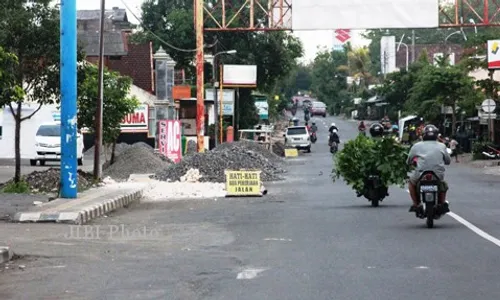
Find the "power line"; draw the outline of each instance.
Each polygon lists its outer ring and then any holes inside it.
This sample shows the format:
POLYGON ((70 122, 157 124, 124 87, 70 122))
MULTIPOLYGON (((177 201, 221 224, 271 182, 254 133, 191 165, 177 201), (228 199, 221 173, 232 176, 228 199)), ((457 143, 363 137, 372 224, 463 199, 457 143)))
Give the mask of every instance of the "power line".
MULTIPOLYGON (((121 4, 122 3, 132 16, 136 18, 143 29, 149 33, 159 41, 169 47, 175 50, 182 52, 192 53, 197 51, 197 49, 183 49, 175 46, 165 41, 153 32, 146 27, 140 18, 135 15, 134 13, 125 2, 124 0, 120 0, 121 4)), ((209 45, 205 45, 205 48, 210 48, 214 47, 217 43, 217 39, 213 44, 209 45)))

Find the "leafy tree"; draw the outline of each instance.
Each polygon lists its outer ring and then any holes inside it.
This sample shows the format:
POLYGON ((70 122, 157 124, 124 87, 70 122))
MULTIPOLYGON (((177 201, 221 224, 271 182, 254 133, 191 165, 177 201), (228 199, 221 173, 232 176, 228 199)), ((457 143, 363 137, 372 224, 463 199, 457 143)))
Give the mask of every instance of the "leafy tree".
POLYGON ((478 97, 473 80, 464 69, 457 66, 438 66, 428 65, 420 72, 417 80, 411 90, 411 94, 409 100, 408 106, 423 115, 439 112, 441 105, 452 107, 452 132, 455 132, 457 117, 456 119, 457 108, 462 103, 476 100, 478 97))
MULTIPOLYGON (((119 75, 118 73, 106 70, 104 73, 104 90, 103 117, 103 144, 112 144, 112 150, 110 163, 114 163, 116 141, 121 132, 120 125, 126 115, 133 112, 138 107, 139 103, 135 97, 130 97, 129 93, 132 83, 131 78, 119 75)), ((79 86, 78 101, 79 110, 78 111, 78 124, 79 128, 89 128, 93 134, 95 130, 96 99, 98 98, 98 68, 90 64, 85 64, 80 73, 83 77, 80 82, 79 86)))
POLYGON ((59 11, 52 6, 50 0, 11 0, 4 1, 0 13, 0 44, 7 51, 15 55, 18 59, 19 64, 9 65, 14 81, 11 86, 22 87, 26 97, 14 97, 9 100, 4 98, 1 104, 7 105, 15 121, 15 172, 14 181, 19 183, 21 174, 21 160, 20 147, 21 123, 30 118, 39 111, 43 104, 54 102, 59 94, 59 55, 60 51, 59 34, 59 11), (23 102, 38 103, 38 108, 28 115, 21 115, 23 102))

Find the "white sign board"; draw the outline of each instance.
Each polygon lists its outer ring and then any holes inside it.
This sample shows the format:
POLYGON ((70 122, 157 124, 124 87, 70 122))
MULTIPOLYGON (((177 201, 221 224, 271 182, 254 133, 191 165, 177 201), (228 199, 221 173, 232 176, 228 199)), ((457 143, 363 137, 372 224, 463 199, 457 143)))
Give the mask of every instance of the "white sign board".
POLYGON ((488 69, 500 69, 500 40, 489 40, 487 44, 488 50, 487 54, 488 64, 488 69))
POLYGON ((481 105, 482 110, 487 113, 492 113, 494 112, 496 108, 496 104, 494 100, 490 99, 487 99, 483 101, 481 105))
POLYGON ((439 26, 439 0, 394 0, 390 1, 384 0, 293 0, 292 21, 292 30, 332 30, 340 28, 359 29, 400 28, 435 28, 439 26))
POLYGON ((381 68, 382 74, 388 74, 396 71, 396 45, 395 36, 383 36, 381 39, 381 50, 380 54, 381 64, 381 68))
POLYGON ((149 109, 148 105, 140 105, 133 113, 129 114, 122 120, 121 127, 121 132, 147 132, 148 130, 149 109))
POLYGON ((228 86, 255 87, 257 84, 257 65, 223 65, 223 86, 228 86))
MULTIPOLYGON (((231 116, 234 115, 235 90, 233 89, 224 89, 223 92, 223 100, 222 98, 223 115, 231 116)), ((214 94, 213 89, 206 89, 205 92, 205 99, 208 100, 214 100, 214 94)), ((217 95, 218 99, 217 100, 220 106, 220 90, 217 90, 217 95)))

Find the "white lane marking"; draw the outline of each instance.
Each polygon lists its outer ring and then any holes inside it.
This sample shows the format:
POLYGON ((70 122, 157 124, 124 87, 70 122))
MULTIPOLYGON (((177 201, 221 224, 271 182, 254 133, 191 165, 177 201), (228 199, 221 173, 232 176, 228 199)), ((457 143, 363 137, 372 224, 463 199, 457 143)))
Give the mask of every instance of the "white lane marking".
POLYGON ((450 211, 447 215, 453 218, 465 226, 478 235, 500 247, 500 240, 494 237, 480 229, 463 218, 456 214, 450 211))
MULTIPOLYGON (((450 217, 451 217, 472 231, 481 237, 487 240, 500 247, 500 240, 492 236, 479 228, 466 220, 460 216, 452 212, 450 212, 446 214, 450 217)), ((409 193, 409 190, 406 191, 409 193)))
POLYGON ((415 269, 429 269, 429 267, 425 266, 417 266, 419 267, 415 267, 415 269))
POLYGON ((256 277, 257 277, 258 274, 265 271, 267 269, 247 269, 239 273, 238 274, 236 279, 252 279, 256 277))
POLYGON ((264 241, 292 241, 292 239, 278 238, 265 238, 264 241))

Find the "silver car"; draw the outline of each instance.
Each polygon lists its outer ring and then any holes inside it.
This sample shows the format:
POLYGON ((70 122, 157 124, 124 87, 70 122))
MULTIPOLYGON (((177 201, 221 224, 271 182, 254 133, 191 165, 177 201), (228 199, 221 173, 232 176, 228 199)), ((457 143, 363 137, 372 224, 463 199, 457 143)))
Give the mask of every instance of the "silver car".
POLYGON ((285 147, 295 148, 301 150, 306 150, 307 152, 311 152, 311 147, 310 134, 308 131, 306 126, 293 126, 287 128, 285 135, 285 147))

